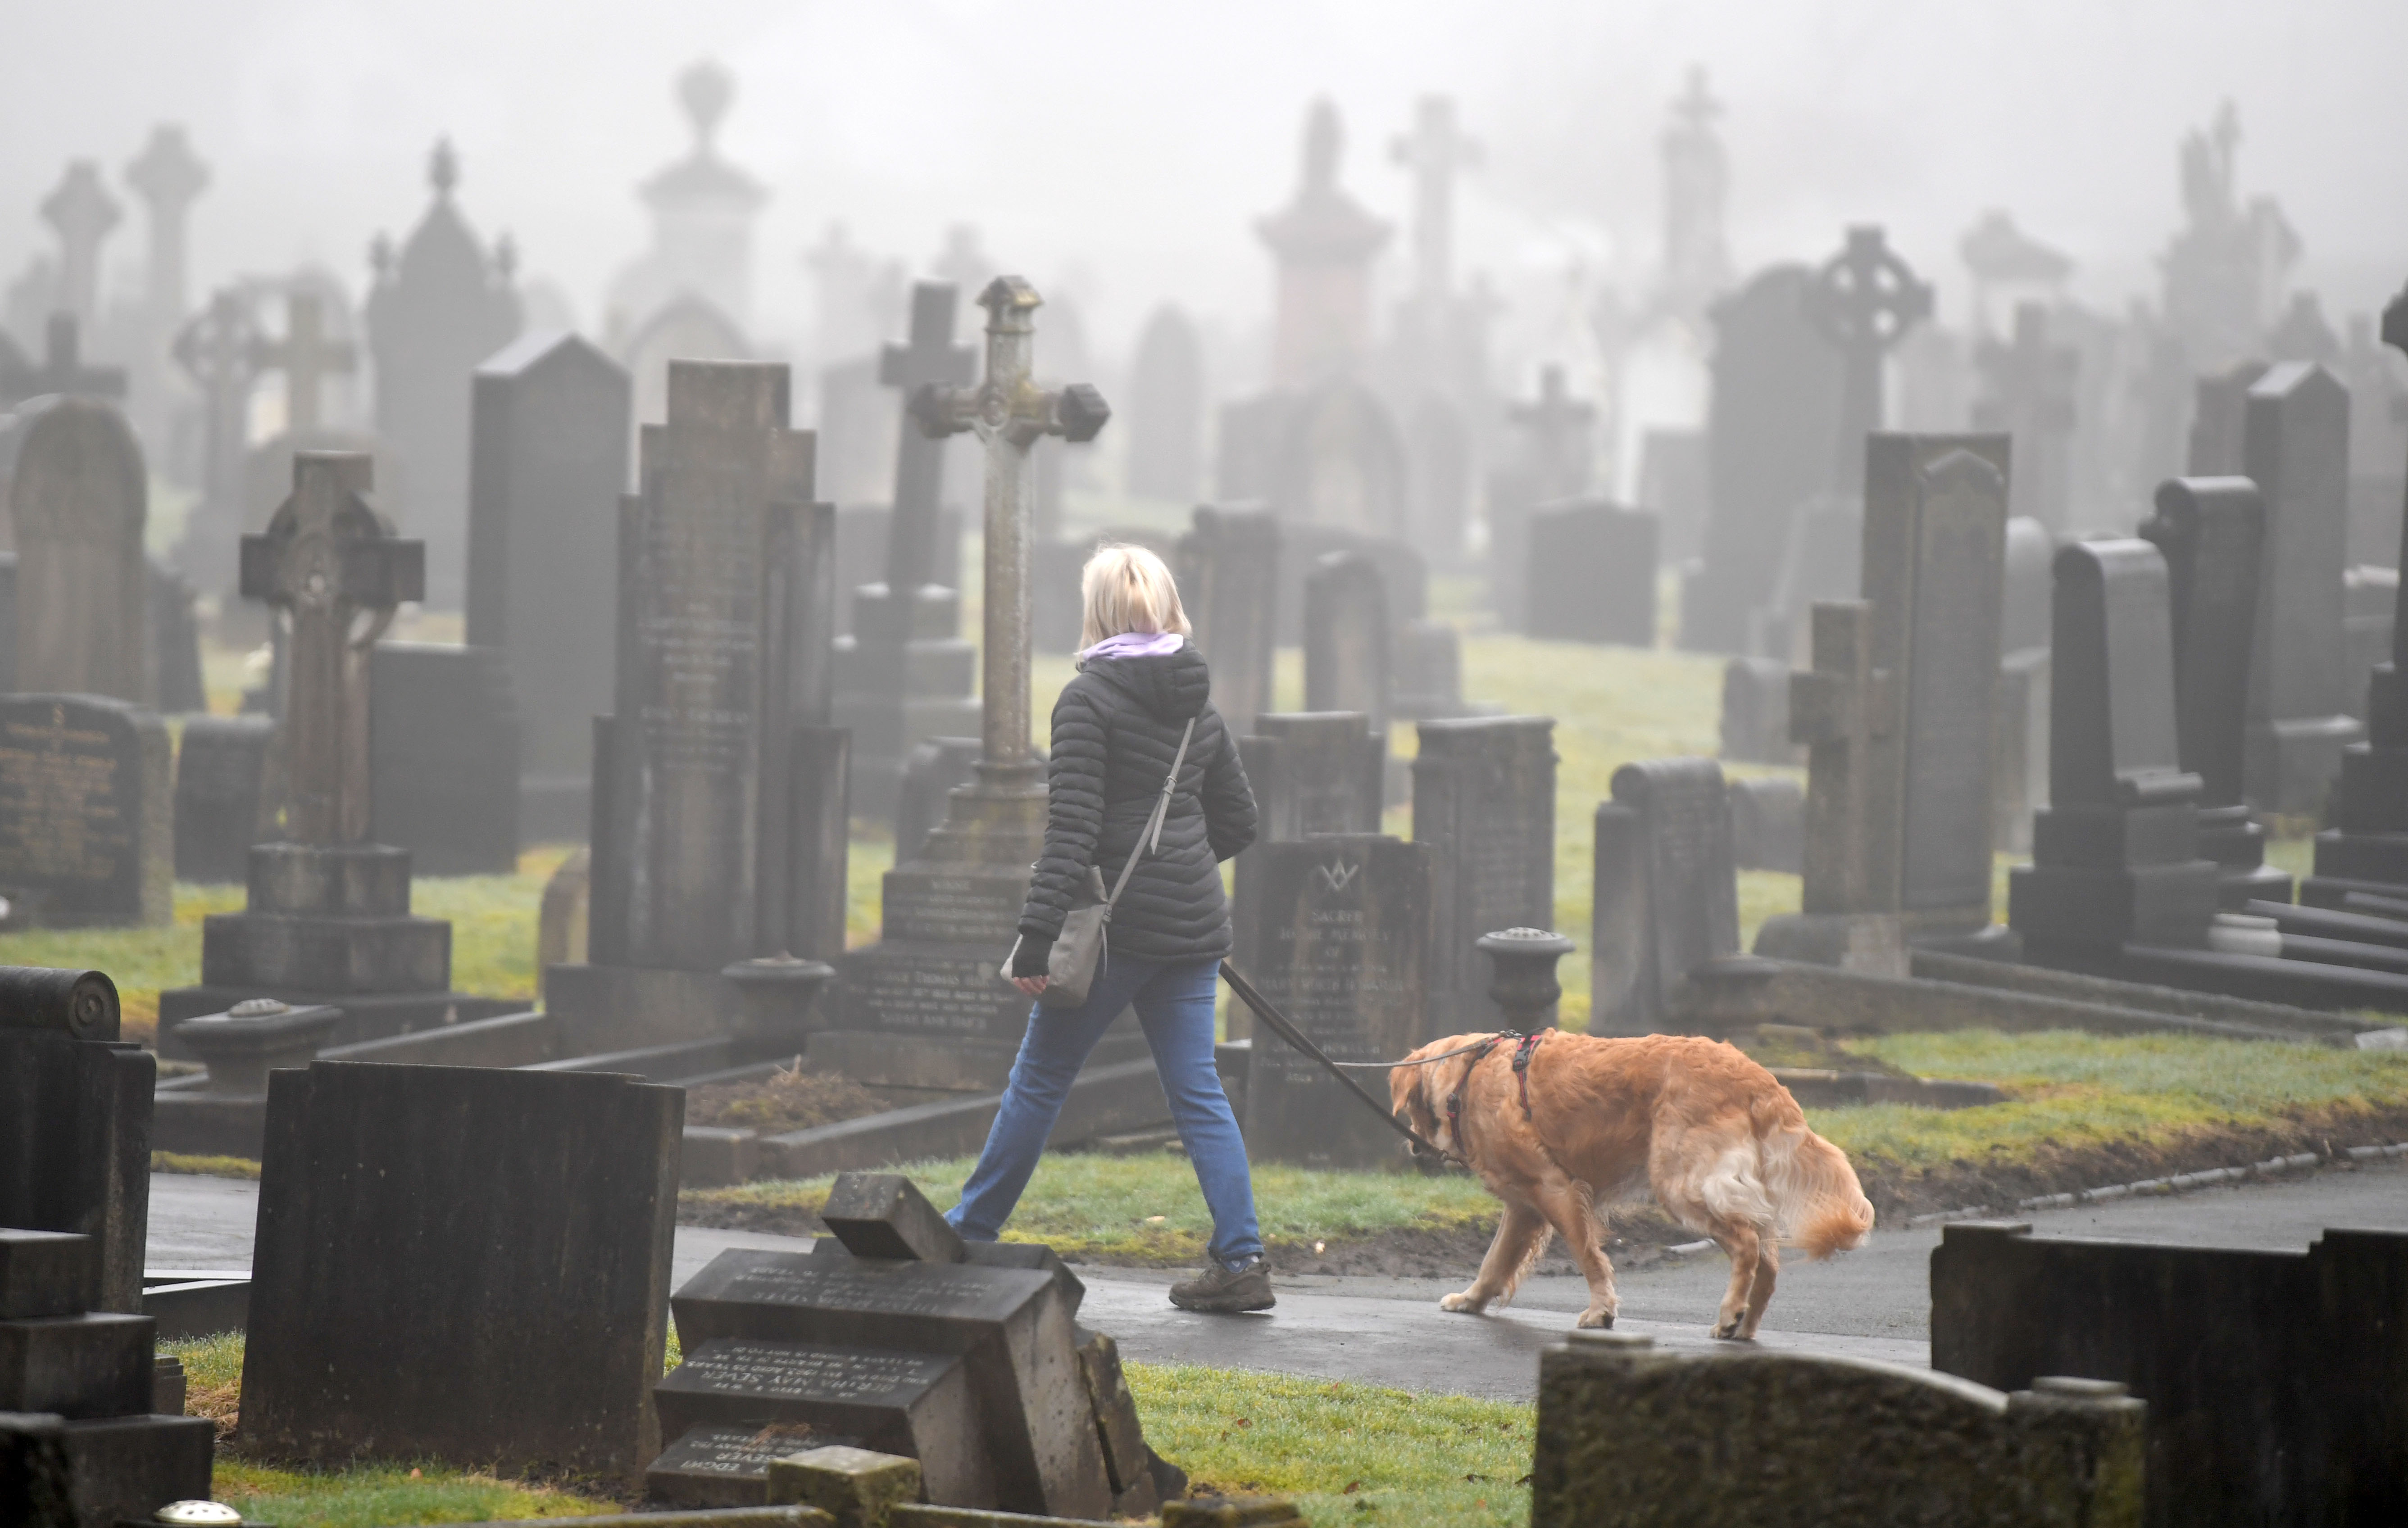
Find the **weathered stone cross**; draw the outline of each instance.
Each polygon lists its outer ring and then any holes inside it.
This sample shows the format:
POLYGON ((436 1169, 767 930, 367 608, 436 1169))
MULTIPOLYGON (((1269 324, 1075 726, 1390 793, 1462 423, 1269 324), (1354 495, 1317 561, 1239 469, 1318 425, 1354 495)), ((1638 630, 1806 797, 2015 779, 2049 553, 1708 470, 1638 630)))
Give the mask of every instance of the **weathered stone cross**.
POLYGON ((1874 797, 1884 771, 1874 750, 1896 745, 1899 701, 1895 674, 1872 665, 1872 607, 1868 602, 1816 602, 1812 608, 1812 669, 1790 678, 1790 737, 1810 749, 1809 791, 1805 812, 1802 911, 1809 915, 1895 911, 1899 896, 1895 814, 1879 810, 1874 797))
POLYGON ((321 420, 321 385, 329 375, 348 375, 356 368, 356 350, 350 342, 326 338, 322 301, 318 293, 296 290, 286 293, 286 335, 281 340, 252 339, 250 361, 256 371, 281 370, 286 378, 287 431, 296 437, 318 427, 321 420))
POLYGON ((931 438, 974 431, 985 448, 982 769, 999 770, 1026 766, 1030 758, 1029 451, 1039 438, 1052 434, 1075 443, 1093 440, 1110 418, 1110 408, 1096 387, 1081 383, 1048 392, 1033 381, 1034 312, 1043 300, 1019 277, 1003 275, 989 284, 979 300, 988 312, 984 382, 974 388, 924 384, 912 394, 911 414, 931 438))
POLYGON ((45 395, 54 394, 122 399, 126 391, 126 374, 122 368, 84 365, 80 358, 79 322, 70 312, 52 312, 47 324, 47 356, 39 366, 11 364, 0 380, 0 406, 45 395))
POLYGON ((58 293, 54 306, 84 321, 93 318, 97 311, 100 250, 103 242, 122 220, 122 208, 101 181, 96 164, 88 159, 71 163, 61 183, 40 206, 41 215, 58 233, 62 251, 58 293))
POLYGON ((1392 159, 1412 171, 1414 182, 1414 221, 1415 281, 1423 298, 1444 297, 1452 289, 1452 199, 1455 174, 1481 163, 1481 146, 1459 132, 1453 100, 1430 94, 1418 102, 1414 132, 1396 138, 1391 147, 1392 159))
POLYGON ((1512 404, 1510 417, 1531 431, 1540 502, 1581 493, 1588 487, 1588 434, 1595 418, 1594 406, 1570 397, 1563 366, 1550 364, 1541 369, 1540 396, 1535 402, 1512 404))
POLYGON ((1844 250, 1821 267, 1806 295, 1809 317, 1844 354, 1844 381, 1839 442, 1839 482, 1843 493, 1861 493, 1864 485, 1864 436, 1882 426, 1883 409, 1882 363, 1884 354, 1932 311, 1933 292, 1886 246, 1883 229, 1875 224, 1849 227, 1844 250))
MULTIPOLYGON (((940 440, 916 429, 900 432, 888 548, 887 578, 891 605, 906 635, 915 591, 931 579, 937 519, 941 507, 944 448, 940 440)), ((976 378, 977 358, 972 348, 953 343, 957 289, 948 282, 921 282, 913 286, 908 343, 885 345, 880 362, 880 382, 901 390, 907 406, 923 386, 966 386, 976 378)))
POLYGON ((372 486, 372 460, 366 453, 295 452, 293 491, 262 535, 242 536, 239 593, 286 612, 292 623, 287 648, 288 692, 281 722, 288 780, 287 835, 294 842, 318 846, 365 842, 370 834, 369 652, 401 602, 423 598, 423 542, 396 539, 362 495, 372 486))

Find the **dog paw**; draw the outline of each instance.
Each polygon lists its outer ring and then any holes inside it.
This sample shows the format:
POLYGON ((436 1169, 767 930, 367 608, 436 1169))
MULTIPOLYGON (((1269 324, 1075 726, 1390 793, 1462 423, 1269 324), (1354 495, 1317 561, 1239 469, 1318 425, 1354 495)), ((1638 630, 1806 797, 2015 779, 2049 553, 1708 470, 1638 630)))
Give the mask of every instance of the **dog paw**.
POLYGON ((1482 1313, 1488 1301, 1474 1296, 1468 1292, 1458 1292, 1442 1297, 1439 1303, 1440 1308, 1447 1312, 1476 1314, 1482 1313))
POLYGON ((1753 1340, 1742 1335, 1740 1329, 1741 1323, 1738 1319, 1728 1321, 1719 1321, 1711 1329, 1711 1336, 1719 1340, 1740 1341, 1753 1340))
POLYGON ((1614 1323, 1614 1313, 1591 1309, 1583 1312, 1575 1323, 1578 1328, 1586 1329, 1611 1330, 1614 1323))

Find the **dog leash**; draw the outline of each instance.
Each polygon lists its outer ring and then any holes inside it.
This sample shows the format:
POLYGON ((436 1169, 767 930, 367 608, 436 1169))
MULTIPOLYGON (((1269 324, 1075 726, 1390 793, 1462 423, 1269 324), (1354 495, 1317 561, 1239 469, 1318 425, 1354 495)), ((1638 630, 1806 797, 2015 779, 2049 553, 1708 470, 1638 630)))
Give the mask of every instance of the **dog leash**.
POLYGON ((1443 1150, 1392 1113, 1389 1107, 1340 1069, 1342 1064, 1332 1060, 1244 978, 1228 960, 1220 962, 1219 971, 1240 1000, 1283 1039, 1326 1069, 1389 1126, 1406 1137, 1412 1145, 1440 1159, 1462 1164, 1462 1159, 1443 1150))

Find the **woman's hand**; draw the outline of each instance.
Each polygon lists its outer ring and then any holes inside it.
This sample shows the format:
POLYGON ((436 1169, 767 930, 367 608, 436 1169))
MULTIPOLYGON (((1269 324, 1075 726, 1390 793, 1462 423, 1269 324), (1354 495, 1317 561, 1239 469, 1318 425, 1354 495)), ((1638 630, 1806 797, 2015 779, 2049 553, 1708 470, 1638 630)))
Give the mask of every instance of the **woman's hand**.
POLYGON ((1025 995, 1034 997, 1041 995, 1048 986, 1048 978, 1043 976, 1031 977, 1014 977, 1010 983, 1025 995))

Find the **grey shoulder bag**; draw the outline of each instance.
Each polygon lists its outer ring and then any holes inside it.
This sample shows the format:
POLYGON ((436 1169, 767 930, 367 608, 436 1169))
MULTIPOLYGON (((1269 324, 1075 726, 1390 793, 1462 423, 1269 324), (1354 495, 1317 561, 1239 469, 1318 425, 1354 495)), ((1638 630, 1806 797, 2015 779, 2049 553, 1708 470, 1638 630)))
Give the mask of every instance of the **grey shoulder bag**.
MULTIPOLYGON (((1190 719, 1159 797, 1117 880, 1107 895, 1103 890, 1099 869, 1092 864, 1087 875, 1089 902, 1068 911, 1048 956, 1047 986, 1039 998, 1043 1006, 1059 1008, 1077 1007, 1086 1003, 1096 978, 1108 964, 1107 930, 1113 907, 1141 857, 1158 848, 1159 837, 1193 733, 1196 720, 1190 719)), ((1010 963, 1007 961, 1004 973, 1009 977, 1010 963)))

